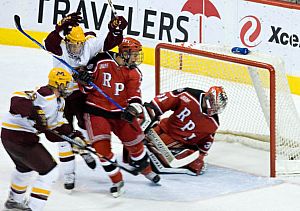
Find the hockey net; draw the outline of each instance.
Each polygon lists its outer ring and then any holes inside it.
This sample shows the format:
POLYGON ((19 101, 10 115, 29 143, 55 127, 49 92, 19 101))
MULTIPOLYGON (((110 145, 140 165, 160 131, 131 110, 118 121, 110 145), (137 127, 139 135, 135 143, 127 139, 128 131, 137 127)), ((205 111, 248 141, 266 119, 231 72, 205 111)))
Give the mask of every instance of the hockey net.
POLYGON ((189 87, 199 89, 206 91, 212 86, 223 86, 228 96, 229 102, 224 112, 219 115, 220 121, 220 127, 215 139, 235 142, 237 141, 252 147, 270 151, 270 176, 300 174, 300 121, 292 97, 284 71, 284 63, 278 58, 252 52, 247 55, 239 55, 231 53, 231 49, 227 47, 214 46, 199 44, 189 44, 185 43, 176 45, 162 43, 157 45, 155 59, 156 77, 156 94, 161 93, 179 88, 189 87))

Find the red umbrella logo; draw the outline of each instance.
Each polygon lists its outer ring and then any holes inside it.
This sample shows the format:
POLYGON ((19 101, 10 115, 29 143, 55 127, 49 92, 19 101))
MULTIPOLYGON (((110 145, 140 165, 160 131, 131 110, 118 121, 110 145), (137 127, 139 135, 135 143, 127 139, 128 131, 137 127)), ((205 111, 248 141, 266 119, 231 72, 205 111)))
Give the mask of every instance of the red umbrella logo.
POLYGON ((199 41, 201 44, 202 40, 202 15, 206 16, 207 17, 216 17, 220 19, 221 19, 218 11, 214 5, 208 0, 188 0, 184 5, 181 11, 186 11, 192 13, 193 15, 200 14, 199 21, 200 26, 199 31, 199 41))

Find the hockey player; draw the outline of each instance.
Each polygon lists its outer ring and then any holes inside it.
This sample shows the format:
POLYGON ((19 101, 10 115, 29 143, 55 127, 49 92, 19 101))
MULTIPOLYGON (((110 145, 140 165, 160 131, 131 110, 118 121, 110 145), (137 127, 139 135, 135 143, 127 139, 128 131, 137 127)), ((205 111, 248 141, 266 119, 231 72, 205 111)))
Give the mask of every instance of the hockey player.
MULTIPOLYGON (((160 180, 159 176, 152 171, 149 161, 149 158, 144 148, 143 142, 144 135, 136 119, 142 112, 142 103, 140 85, 141 85, 142 75, 137 66, 142 63, 143 57, 142 46, 140 42, 132 38, 124 38, 122 42, 119 46, 119 53, 107 52, 99 54, 88 63, 86 72, 82 72, 79 76, 78 80, 87 82, 89 77, 85 77, 85 73, 89 71, 93 74, 95 84, 123 108, 124 112, 118 107, 112 103, 100 93, 91 87, 86 86, 84 90, 87 92, 87 98, 85 112, 85 118, 88 134, 92 145, 98 153, 116 162, 116 157, 111 149, 111 131, 120 139, 122 143, 129 152, 131 160, 130 164, 143 174, 148 179, 155 183, 160 180)), ((110 163, 100 158, 101 164, 113 183, 110 192, 114 197, 118 197, 122 192, 122 188, 124 185, 123 178, 119 168, 115 167, 110 163)))
POLYGON ((53 134, 54 131, 59 134, 66 135, 74 139, 78 144, 85 145, 81 132, 77 131, 73 131, 71 126, 63 116, 64 100, 70 93, 69 85, 71 84, 72 78, 71 74, 66 70, 59 68, 54 68, 50 71, 48 85, 40 87, 36 90, 32 91, 15 92, 11 100, 9 112, 3 117, 1 135, 1 139, 4 147, 16 166, 12 176, 11 188, 8 199, 5 203, 6 210, 14 210, 41 211, 44 207, 50 193, 51 187, 58 177, 58 169, 57 164, 54 159, 42 144, 40 143, 38 134, 43 133, 49 141, 56 142, 63 141, 59 137, 53 134), (38 176, 33 183, 28 202, 24 197, 34 171, 38 173, 38 176))
MULTIPOLYGON (((155 126, 154 129, 161 139, 175 156, 175 158, 180 159, 190 155, 197 150, 199 150, 200 154, 198 158, 189 164, 183 167, 188 169, 198 175, 204 173, 204 158, 213 143, 215 133, 219 126, 219 120, 218 115, 223 111, 227 104, 228 100, 227 96, 223 88, 219 86, 213 86, 207 92, 190 88, 179 89, 161 94, 157 96, 147 105, 147 109, 154 118, 157 118, 166 112, 172 109, 173 113, 169 117, 161 120, 158 125, 155 126)), ((155 154, 165 167, 170 167, 160 151, 151 143, 151 139, 148 138, 148 149, 155 154)))
MULTIPOLYGON (((98 36, 93 32, 88 32, 84 33, 82 28, 79 25, 82 19, 79 12, 69 14, 65 17, 56 25, 55 30, 50 33, 45 40, 45 46, 47 50, 60 57, 69 64, 76 69, 87 64, 87 62, 99 52, 109 50, 121 43, 123 38, 123 31, 127 26, 127 22, 121 15, 111 20, 108 25, 109 31, 106 37, 102 36, 98 36)), ((66 99, 65 116, 68 121, 73 125, 73 117, 76 116, 78 126, 81 132, 88 138, 85 129, 83 117, 83 107, 86 96, 79 91, 77 83, 74 82, 72 87, 73 93, 66 99)), ((66 189, 73 189, 75 184, 75 157, 71 145, 66 142, 61 142, 59 145, 59 152, 61 164, 63 166, 65 183, 64 185, 66 189)), ((79 152, 89 167, 93 169, 96 167, 96 163, 93 157, 86 150, 80 150, 79 152)), ((72 71, 54 58, 54 67, 61 67, 72 73, 72 71)))

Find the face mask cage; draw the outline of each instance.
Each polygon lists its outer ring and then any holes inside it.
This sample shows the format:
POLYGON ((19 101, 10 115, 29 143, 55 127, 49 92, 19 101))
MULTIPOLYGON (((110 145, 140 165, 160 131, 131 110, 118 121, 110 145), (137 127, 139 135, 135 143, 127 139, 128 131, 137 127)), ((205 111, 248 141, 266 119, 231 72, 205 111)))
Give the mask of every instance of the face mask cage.
POLYGON ((121 56, 123 58, 126 65, 127 66, 130 68, 134 68, 138 66, 143 62, 144 56, 143 51, 131 51, 133 52, 124 51, 121 56))
POLYGON ((61 97, 65 98, 72 94, 73 90, 72 87, 72 83, 68 82, 67 81, 65 86, 63 83, 58 86, 58 90, 60 94, 61 97))
POLYGON ((223 112, 227 104, 228 100, 226 93, 223 91, 217 92, 216 90, 212 90, 206 94, 205 99, 207 107, 207 114, 210 116, 217 114, 219 114, 223 112))
POLYGON ((67 41, 66 44, 66 48, 68 53, 71 58, 76 59, 81 58, 79 57, 83 54, 84 46, 85 43, 83 42, 71 43, 73 42, 67 41))

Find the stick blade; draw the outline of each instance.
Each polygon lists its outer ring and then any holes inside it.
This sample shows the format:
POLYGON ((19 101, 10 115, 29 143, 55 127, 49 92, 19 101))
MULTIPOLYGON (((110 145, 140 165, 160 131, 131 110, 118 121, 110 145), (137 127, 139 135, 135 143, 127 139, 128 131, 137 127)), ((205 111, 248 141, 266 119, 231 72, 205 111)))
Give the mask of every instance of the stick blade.
POLYGON ((18 29, 21 28, 20 20, 20 16, 18 15, 14 15, 14 19, 15 25, 18 29))
POLYGON ((199 151, 195 151, 195 152, 188 156, 184 158, 180 159, 174 159, 169 163, 170 167, 175 168, 179 168, 185 166, 189 164, 195 160, 199 157, 199 151))

